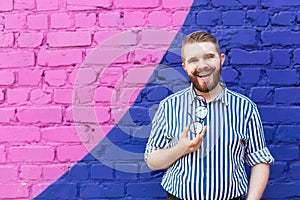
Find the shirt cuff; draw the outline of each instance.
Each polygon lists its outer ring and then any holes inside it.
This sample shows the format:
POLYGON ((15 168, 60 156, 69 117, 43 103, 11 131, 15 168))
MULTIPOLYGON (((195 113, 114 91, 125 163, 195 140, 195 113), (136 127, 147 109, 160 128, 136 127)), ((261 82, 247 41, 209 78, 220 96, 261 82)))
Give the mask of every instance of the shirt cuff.
POLYGON ((274 159, 271 154, 268 148, 266 147, 265 147, 262 149, 257 151, 246 155, 246 161, 249 166, 253 166, 257 164, 262 163, 270 164, 274 162, 274 159))

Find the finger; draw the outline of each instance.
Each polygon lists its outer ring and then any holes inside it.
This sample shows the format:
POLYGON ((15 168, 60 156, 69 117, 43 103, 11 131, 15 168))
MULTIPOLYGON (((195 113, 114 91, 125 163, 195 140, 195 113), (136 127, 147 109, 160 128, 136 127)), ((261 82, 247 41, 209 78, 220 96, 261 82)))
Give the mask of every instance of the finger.
POLYGON ((183 137, 187 137, 190 130, 190 125, 187 125, 183 132, 182 132, 180 136, 183 137))
POLYGON ((203 138, 205 133, 206 133, 207 129, 207 126, 204 126, 200 134, 199 134, 201 138, 203 138))
POLYGON ((205 132, 206 134, 207 126, 204 126, 203 129, 200 134, 196 134, 198 135, 193 139, 192 143, 195 144, 201 143, 201 142, 203 139, 205 132))

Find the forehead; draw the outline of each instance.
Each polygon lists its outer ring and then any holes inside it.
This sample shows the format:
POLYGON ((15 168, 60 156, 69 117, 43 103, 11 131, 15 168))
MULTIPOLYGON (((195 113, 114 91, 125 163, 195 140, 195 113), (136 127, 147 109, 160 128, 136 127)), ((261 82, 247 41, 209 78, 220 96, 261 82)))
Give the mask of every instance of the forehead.
POLYGON ((198 42, 194 43, 188 43, 184 45, 183 50, 182 52, 184 57, 187 59, 193 57, 197 56, 196 57, 210 53, 218 54, 216 45, 214 43, 210 42, 198 42))

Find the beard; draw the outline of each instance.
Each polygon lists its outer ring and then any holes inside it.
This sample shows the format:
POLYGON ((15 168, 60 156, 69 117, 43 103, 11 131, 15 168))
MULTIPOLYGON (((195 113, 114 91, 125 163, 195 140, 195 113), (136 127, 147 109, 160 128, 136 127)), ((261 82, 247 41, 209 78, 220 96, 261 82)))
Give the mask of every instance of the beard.
POLYGON ((194 86, 196 90, 203 93, 207 93, 211 91, 215 88, 216 88, 220 81, 221 73, 221 66, 219 69, 213 68, 215 69, 204 69, 200 71, 195 71, 194 73, 190 74, 188 74, 188 76, 194 86), (212 80, 210 80, 206 82, 201 82, 197 79, 198 75, 203 71, 209 72, 211 73, 212 71, 212 80))

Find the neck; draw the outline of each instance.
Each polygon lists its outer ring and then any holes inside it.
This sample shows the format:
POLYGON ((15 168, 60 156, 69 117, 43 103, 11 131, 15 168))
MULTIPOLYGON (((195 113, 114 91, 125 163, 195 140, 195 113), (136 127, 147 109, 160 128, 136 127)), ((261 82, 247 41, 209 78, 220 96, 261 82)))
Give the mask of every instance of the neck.
POLYGON ((210 91, 205 93, 205 92, 198 91, 198 90, 194 88, 195 92, 196 95, 200 95, 204 97, 205 98, 207 103, 211 102, 214 99, 222 92, 223 88, 223 87, 220 82, 214 89, 210 91))

